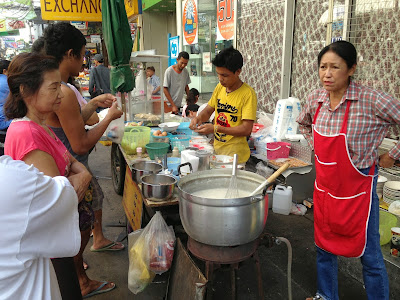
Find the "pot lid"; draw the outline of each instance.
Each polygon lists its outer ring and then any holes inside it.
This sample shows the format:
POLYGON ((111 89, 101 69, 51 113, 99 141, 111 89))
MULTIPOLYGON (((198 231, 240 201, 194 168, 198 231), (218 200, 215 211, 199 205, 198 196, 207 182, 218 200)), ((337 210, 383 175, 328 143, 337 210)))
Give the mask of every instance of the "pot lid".
POLYGON ((195 156, 200 157, 206 157, 211 155, 212 153, 210 151, 206 150, 198 150, 196 151, 195 152, 195 156))

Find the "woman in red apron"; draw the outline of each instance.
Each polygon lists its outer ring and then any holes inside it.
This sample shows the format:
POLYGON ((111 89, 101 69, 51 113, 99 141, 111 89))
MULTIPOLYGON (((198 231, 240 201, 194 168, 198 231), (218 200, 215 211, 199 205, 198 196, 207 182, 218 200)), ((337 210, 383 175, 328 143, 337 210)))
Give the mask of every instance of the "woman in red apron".
POLYGON ((357 51, 351 43, 344 41, 338 41, 327 46, 318 54, 319 75, 323 88, 315 91, 310 95, 298 119, 301 131, 314 149, 316 174, 314 190, 314 232, 317 249, 317 259, 318 287, 316 296, 307 300, 317 299, 338 300, 339 296, 337 275, 338 271, 337 256, 352 257, 360 257, 363 268, 364 283, 368 299, 389 299, 388 279, 379 242, 379 200, 376 193, 377 165, 390 168, 400 156, 400 144, 396 145, 391 151, 378 157, 378 148, 386 134, 390 125, 400 123, 400 102, 388 95, 354 83, 351 78, 356 69, 357 51))

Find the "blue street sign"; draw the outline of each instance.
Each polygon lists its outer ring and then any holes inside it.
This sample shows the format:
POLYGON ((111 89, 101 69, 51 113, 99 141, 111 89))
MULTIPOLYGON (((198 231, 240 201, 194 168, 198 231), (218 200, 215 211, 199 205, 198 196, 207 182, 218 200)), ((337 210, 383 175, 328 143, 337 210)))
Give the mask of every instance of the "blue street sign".
POLYGON ((169 64, 169 66, 174 65, 178 56, 179 52, 179 36, 175 36, 173 37, 169 37, 168 46, 169 64))

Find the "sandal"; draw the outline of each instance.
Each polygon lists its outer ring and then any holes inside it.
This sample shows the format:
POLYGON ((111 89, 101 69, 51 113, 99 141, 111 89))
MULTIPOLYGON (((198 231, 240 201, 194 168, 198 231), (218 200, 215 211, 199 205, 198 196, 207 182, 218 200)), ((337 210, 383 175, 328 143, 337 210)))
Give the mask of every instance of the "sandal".
POLYGON ((313 297, 306 298, 306 300, 323 300, 323 299, 320 295, 316 295, 313 297))

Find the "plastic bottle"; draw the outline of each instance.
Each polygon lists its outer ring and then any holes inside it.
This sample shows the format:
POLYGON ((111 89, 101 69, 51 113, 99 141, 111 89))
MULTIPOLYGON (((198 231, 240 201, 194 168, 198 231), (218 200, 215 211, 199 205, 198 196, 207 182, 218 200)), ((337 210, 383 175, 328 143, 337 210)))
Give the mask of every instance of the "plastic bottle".
POLYGON ((282 214, 285 215, 289 215, 292 205, 292 196, 293 192, 291 186, 286 187, 281 185, 277 185, 275 189, 273 194, 273 198, 272 209, 274 213, 282 214))
POLYGON ((179 151, 178 147, 174 147, 172 153, 172 157, 179 157, 179 151))
POLYGON ((136 150, 137 154, 137 158, 141 158, 142 156, 142 147, 137 147, 136 150))

